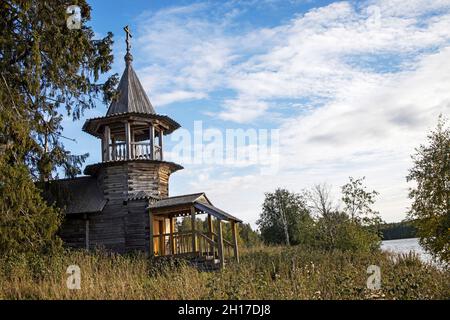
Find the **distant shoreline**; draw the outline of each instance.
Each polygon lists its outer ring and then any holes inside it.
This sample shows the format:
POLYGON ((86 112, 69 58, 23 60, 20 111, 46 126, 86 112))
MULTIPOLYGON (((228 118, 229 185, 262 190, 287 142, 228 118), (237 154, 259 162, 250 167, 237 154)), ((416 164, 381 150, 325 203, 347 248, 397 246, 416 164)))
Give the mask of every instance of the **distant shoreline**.
POLYGON ((417 238, 417 231, 413 221, 401 221, 403 222, 389 223, 381 224, 380 229, 382 236, 383 240, 395 240, 400 239, 417 238))
POLYGON ((382 242, 389 241, 401 240, 410 239, 418 239, 418 237, 417 236, 414 236, 410 237, 406 237, 398 238, 386 239, 382 239, 382 242))

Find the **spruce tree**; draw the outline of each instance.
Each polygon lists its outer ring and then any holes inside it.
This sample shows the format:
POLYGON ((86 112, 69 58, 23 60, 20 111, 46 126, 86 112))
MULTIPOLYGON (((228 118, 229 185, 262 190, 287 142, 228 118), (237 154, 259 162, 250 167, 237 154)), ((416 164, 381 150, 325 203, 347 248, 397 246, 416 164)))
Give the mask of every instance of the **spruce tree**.
POLYGON ((97 101, 108 103, 114 94, 114 88, 117 83, 117 74, 100 81, 101 75, 109 71, 113 60, 112 51, 112 34, 108 33, 103 39, 94 39, 94 31, 86 24, 90 19, 91 8, 86 1, 45 0, 5 0, 0 2, 0 87, 0 252, 9 253, 26 251, 39 252, 48 250, 60 244, 55 235, 61 220, 59 211, 45 203, 41 196, 41 191, 38 187, 46 184, 36 184, 37 180, 45 181, 56 177, 58 169, 62 169, 66 176, 72 177, 80 173, 80 168, 88 154, 75 155, 65 149, 62 138, 62 120, 65 115, 75 120, 79 119, 85 110, 95 107, 97 101), (80 8, 81 24, 79 29, 67 27, 73 13, 67 8, 75 4, 80 8))

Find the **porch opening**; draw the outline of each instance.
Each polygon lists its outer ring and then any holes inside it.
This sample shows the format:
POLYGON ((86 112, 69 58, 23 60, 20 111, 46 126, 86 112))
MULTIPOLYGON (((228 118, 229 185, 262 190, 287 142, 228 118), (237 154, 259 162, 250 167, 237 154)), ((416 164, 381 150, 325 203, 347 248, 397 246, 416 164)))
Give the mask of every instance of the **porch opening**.
POLYGON ((187 195, 188 199, 174 199, 175 197, 162 199, 149 207, 150 227, 150 253, 155 256, 172 256, 198 259, 218 264, 223 269, 226 262, 232 259, 239 261, 239 254, 237 236, 237 224, 240 220, 213 206, 203 194, 196 194, 195 200, 191 201, 194 195, 187 195))

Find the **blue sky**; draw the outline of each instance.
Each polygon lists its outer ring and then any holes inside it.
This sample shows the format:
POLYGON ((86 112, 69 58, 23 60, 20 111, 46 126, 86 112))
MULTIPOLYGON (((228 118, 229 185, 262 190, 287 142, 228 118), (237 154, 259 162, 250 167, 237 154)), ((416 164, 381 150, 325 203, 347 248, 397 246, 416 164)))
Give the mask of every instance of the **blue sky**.
MULTIPOLYGON (((125 45, 123 27, 128 24, 133 32, 132 47, 134 68, 158 113, 166 114, 177 120, 185 129, 193 131, 194 121, 203 121, 203 127, 223 132, 227 129, 279 129, 279 171, 275 174, 262 174, 257 164, 242 166, 210 164, 183 164, 185 169, 171 176, 170 195, 204 191, 217 206, 254 224, 258 216, 265 192, 281 187, 296 191, 324 182, 332 185, 337 203, 339 187, 350 177, 366 176, 367 186, 380 192, 376 206, 385 221, 398 221, 404 218, 408 207, 406 173, 411 164, 410 155, 419 144, 425 141, 427 131, 435 125, 439 114, 450 115, 450 1, 435 0, 310 1, 306 0, 165 1, 98 1, 90 1, 93 10, 91 24, 99 37, 113 31, 115 60, 112 72, 122 74, 125 45)), ((88 163, 98 162, 100 157, 100 142, 80 131, 85 118, 105 115, 108 106, 100 105, 85 114, 83 120, 74 123, 66 118, 64 135, 78 139, 77 143, 65 142, 66 146, 75 153, 90 152, 88 163)), ((168 137, 166 146, 168 157, 175 143, 168 137)))

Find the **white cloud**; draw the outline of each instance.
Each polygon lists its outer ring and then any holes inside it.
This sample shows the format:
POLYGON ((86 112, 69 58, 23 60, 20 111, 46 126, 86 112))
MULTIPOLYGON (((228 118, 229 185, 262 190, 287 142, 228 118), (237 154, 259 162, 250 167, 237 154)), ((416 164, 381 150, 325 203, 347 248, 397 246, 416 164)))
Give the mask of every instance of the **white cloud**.
POLYGON ((175 91, 161 94, 157 96, 153 99, 153 101, 156 105, 161 106, 175 102, 190 100, 197 100, 206 98, 207 96, 205 93, 199 92, 186 91, 182 90, 177 90, 179 91, 175 91))
MULTIPOLYGON (((223 204, 225 208, 254 222, 265 191, 284 186, 298 191, 311 184, 326 181, 338 186, 346 182, 348 176, 367 176, 368 185, 380 191, 379 208, 387 220, 397 220, 403 217, 407 204, 407 185, 404 178, 410 165, 409 156, 417 145, 424 140, 426 132, 435 122, 439 113, 450 114, 450 1, 401 0, 374 0, 361 3, 339 2, 309 11, 273 28, 259 28, 235 33, 238 11, 208 15, 209 3, 161 11, 151 16, 142 18, 138 41, 140 48, 153 64, 143 67, 145 86, 161 104, 190 99, 204 99, 224 89, 234 94, 223 99, 222 109, 214 115, 226 121, 257 124, 277 111, 285 117, 281 119, 281 173, 268 178, 253 174, 204 174, 201 183, 190 180, 190 187, 195 190, 201 188, 209 192, 218 205, 223 204), (276 110, 287 105, 281 101, 290 100, 290 110, 276 110)), ((194 165, 188 170, 198 170, 194 165)))
POLYGON ((268 108, 268 104, 266 102, 255 99, 249 98, 240 98, 236 99, 230 99, 225 101, 224 104, 225 109, 217 115, 222 119, 228 120, 240 123, 244 123, 250 120, 257 118, 262 115, 266 112, 268 108))
POLYGON ((208 92, 223 84, 223 76, 222 72, 234 58, 230 53, 228 40, 223 36, 224 30, 222 26, 204 17, 210 8, 205 4, 200 3, 189 6, 169 8, 159 11, 152 15, 144 14, 139 18, 139 26, 136 42, 138 53, 147 57, 150 64, 143 67, 139 73, 146 74, 142 79, 143 86, 155 97, 164 96, 160 100, 164 105, 173 101, 169 98, 176 97, 174 101, 189 100, 193 98, 202 99, 207 96, 208 92))

